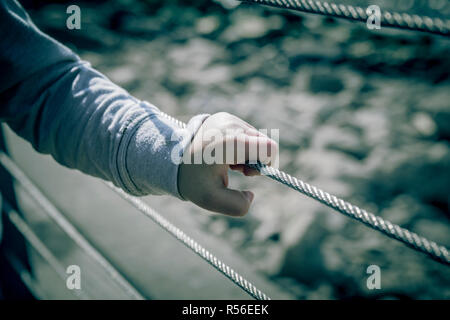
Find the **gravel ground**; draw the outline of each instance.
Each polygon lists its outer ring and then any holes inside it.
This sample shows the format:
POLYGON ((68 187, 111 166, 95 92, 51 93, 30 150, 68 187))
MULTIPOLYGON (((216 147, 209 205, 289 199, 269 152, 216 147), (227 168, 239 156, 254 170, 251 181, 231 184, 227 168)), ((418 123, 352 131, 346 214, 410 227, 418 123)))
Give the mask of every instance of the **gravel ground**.
MULTIPOLYGON (((450 125, 450 42, 442 37, 395 30, 368 31, 363 25, 308 15, 298 15, 245 4, 230 11, 211 1, 122 1, 113 2, 81 2, 82 30, 70 31, 65 28, 65 5, 55 4, 34 7, 31 14, 37 25, 78 52, 83 58, 140 99, 148 100, 166 112, 184 120, 197 113, 225 111, 235 114, 259 128, 280 129, 280 168, 381 216, 450 247, 450 196, 450 125)), ((232 185, 255 189, 256 200, 249 214, 243 219, 231 219, 214 215, 200 214, 196 217, 207 230, 228 242, 263 273, 300 299, 381 298, 450 299, 449 269, 294 192, 263 178, 246 179, 233 174, 232 185), (366 268, 373 264, 380 266, 382 273, 382 290, 368 290, 366 268)))

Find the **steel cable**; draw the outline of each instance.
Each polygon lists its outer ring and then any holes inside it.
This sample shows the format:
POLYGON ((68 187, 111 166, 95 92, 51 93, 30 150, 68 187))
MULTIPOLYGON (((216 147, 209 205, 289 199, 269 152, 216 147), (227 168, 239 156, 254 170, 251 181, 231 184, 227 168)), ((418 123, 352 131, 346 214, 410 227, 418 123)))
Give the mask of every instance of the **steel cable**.
POLYGON ((437 243, 388 221, 384 219, 341 199, 303 181, 289 175, 284 172, 269 166, 261 164, 248 164, 248 166, 258 170, 263 174, 291 188, 330 207, 343 214, 361 222, 371 228, 379 231, 389 237, 397 240, 416 250, 426 254, 435 260, 444 264, 450 265, 450 259, 447 248, 437 243))
POLYGON ((254 298, 258 300, 271 300, 268 296, 260 290, 255 287, 251 282, 247 280, 227 265, 212 254, 197 242, 150 207, 142 201, 137 198, 126 193, 120 189, 115 187, 110 183, 105 183, 124 199, 130 203, 142 213, 154 221, 158 225, 181 242, 220 272, 254 298))
MULTIPOLYGON (((17 181, 24 187, 25 191, 31 195, 44 210, 79 246, 99 263, 110 276, 115 280, 135 299, 144 299, 118 272, 97 250, 93 248, 56 208, 43 195, 38 188, 34 185, 9 156, 0 151, 0 162, 3 166, 12 176, 17 181)), ((106 185, 116 192, 119 196, 133 205, 143 214, 151 219, 157 224, 189 248, 246 292, 254 298, 258 300, 270 300, 270 298, 253 284, 215 256, 181 230, 166 219, 138 198, 134 197, 115 187, 110 182, 105 182, 106 185)), ((161 114, 180 126, 185 126, 184 123, 165 114, 161 114)))
MULTIPOLYGON (((12 207, 5 198, 3 203, 5 211, 6 217, 8 217, 10 221, 23 236, 26 240, 58 276, 61 280, 66 281, 66 276, 67 276, 65 268, 58 260, 49 249, 39 238, 33 231, 31 228, 20 216, 12 207)), ((81 289, 76 290, 70 290, 74 295, 80 299, 85 300, 89 299, 89 295, 81 289)))
MULTIPOLYGON (((379 216, 373 214, 307 183, 275 168, 260 163, 256 164, 247 164, 248 166, 257 170, 262 174, 291 188, 334 209, 339 212, 360 222, 371 228, 379 231, 389 237, 397 240, 416 250, 424 253, 433 259, 446 265, 450 265, 450 259, 447 248, 437 243, 388 221, 379 216)), ((162 112, 162 116, 174 122, 181 127, 187 126, 178 120, 162 112)))
MULTIPOLYGON (((324 191, 275 168, 260 163, 247 165, 257 170, 262 174, 291 188, 330 207, 341 213, 358 221, 373 229, 377 230, 383 234, 399 241, 416 250, 424 253, 435 260, 446 265, 450 265, 450 260, 447 248, 437 244, 437 243, 399 226, 394 224, 324 191)), ((148 217, 194 252, 254 298, 258 300, 271 300, 268 296, 216 257, 177 227, 170 222, 138 198, 127 194, 123 191, 115 187, 110 183, 105 183, 121 197, 133 205, 142 213, 148 217)), ((9 170, 15 166, 9 158, 4 153, 0 153, 0 159, 3 165, 9 170)), ((187 126, 184 123, 162 112, 161 116, 175 123, 182 128, 187 126)))
MULTIPOLYGON (((389 237, 397 240, 416 250, 424 253, 435 260, 449 266, 450 260, 447 248, 364 210, 356 206, 275 168, 258 163, 247 165, 257 170, 262 174, 328 206, 343 214, 361 222, 371 228, 379 231, 389 237)), ((189 248, 237 285, 257 300, 271 300, 268 296, 258 289, 254 285, 216 257, 177 227, 136 197, 131 196, 109 183, 105 183, 113 190, 164 229, 189 248)), ((363 8, 355 6, 308 0, 238 0, 247 3, 254 3, 276 7, 358 21, 367 21, 368 15, 363 8)), ((391 27, 418 31, 448 36, 450 28, 450 20, 393 12, 383 11, 381 18, 381 25, 391 27)), ((135 298, 142 298, 138 293, 131 289, 127 282, 115 271, 111 272, 112 268, 104 259, 100 259, 101 265, 106 268, 113 277, 135 298)), ((7 169, 11 170, 12 161, 2 152, 0 158, 7 169)), ((164 113, 160 113, 165 117, 173 121, 181 127, 185 127, 184 123, 164 113)), ((82 248, 90 247, 87 251, 92 252, 92 247, 83 241, 82 248)), ((64 223, 69 233, 74 234, 73 230, 64 223)), ((99 261, 99 255, 95 252, 96 261, 99 261)), ((14 214, 11 218, 18 218, 14 214)))
MULTIPOLYGON (((253 3, 275 7, 328 16, 356 21, 367 21, 368 16, 364 8, 357 6, 339 4, 323 1, 301 0, 238 0, 244 3, 253 3)), ((450 36, 450 20, 446 19, 434 18, 426 16, 412 15, 405 13, 391 12, 382 10, 380 18, 381 26, 412 30, 441 35, 446 36, 450 36)))
POLYGON ((97 249, 93 247, 90 243, 67 219, 43 194, 7 154, 1 151, 0 152, 0 163, 10 174, 36 202, 43 210, 61 229, 65 231, 68 236, 89 256, 100 265, 103 269, 124 291, 132 300, 143 300, 144 298, 121 274, 97 249))

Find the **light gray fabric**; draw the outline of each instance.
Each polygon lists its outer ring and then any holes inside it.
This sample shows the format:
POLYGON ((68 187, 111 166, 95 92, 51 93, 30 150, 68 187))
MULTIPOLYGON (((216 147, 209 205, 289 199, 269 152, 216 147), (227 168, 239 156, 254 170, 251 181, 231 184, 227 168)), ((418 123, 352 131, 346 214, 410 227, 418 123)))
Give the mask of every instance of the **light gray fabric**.
POLYGON ((190 139, 208 115, 199 115, 191 119, 187 130, 182 130, 159 114, 159 109, 149 103, 141 101, 133 97, 123 89, 115 85, 66 47, 39 31, 17 1, 9 0, 1 0, 0 8, 0 120, 5 122, 18 134, 30 142, 37 151, 51 155, 63 165, 112 182, 132 195, 161 194, 169 194, 181 198, 177 186, 178 165, 171 161, 170 155, 177 142, 170 139, 175 135, 184 140, 190 139))

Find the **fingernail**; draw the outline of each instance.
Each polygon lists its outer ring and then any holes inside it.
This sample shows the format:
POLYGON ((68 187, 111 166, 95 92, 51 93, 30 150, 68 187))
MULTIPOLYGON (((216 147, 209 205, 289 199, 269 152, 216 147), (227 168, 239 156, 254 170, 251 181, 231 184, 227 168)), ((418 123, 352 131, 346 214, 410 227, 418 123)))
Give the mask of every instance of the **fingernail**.
POLYGON ((248 191, 243 191, 244 195, 246 196, 250 203, 251 201, 252 203, 252 201, 254 198, 254 194, 252 192, 248 191))

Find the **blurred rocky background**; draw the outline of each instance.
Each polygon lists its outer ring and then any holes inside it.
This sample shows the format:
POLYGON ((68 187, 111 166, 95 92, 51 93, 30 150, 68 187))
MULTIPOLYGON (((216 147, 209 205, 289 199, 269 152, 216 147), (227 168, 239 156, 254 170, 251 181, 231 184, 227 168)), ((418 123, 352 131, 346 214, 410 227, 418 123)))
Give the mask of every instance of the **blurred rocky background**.
MULTIPOLYGON (((235 7, 211 0, 184 1, 180 0, 122 0, 116 1, 22 1, 39 27, 73 49, 111 79, 141 99, 150 101, 166 112, 185 121, 197 113, 225 111, 235 114, 259 128, 280 129, 280 168, 289 173, 442 244, 450 247, 450 76, 450 42, 447 38, 414 32, 385 29, 369 31, 363 24, 245 4, 235 7), (65 28, 68 4, 79 4, 82 16, 82 30, 69 30, 65 28)), ((231 219, 197 210, 192 219, 198 219, 205 230, 221 238, 270 279, 299 299, 379 298, 450 299, 450 269, 266 178, 245 178, 233 174, 232 186, 254 189, 256 196, 251 212, 244 219, 231 219), (380 266, 382 274, 382 290, 368 290, 366 268, 373 264, 380 266)), ((377 1, 390 8, 450 18, 448 1, 377 1)), ((177 201, 167 204, 167 210, 177 210, 177 201)), ((344 1, 368 7, 368 1, 344 1)))

